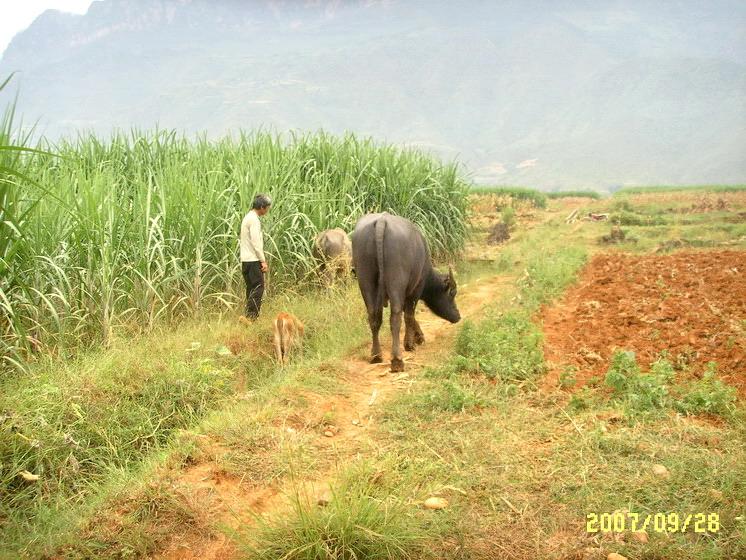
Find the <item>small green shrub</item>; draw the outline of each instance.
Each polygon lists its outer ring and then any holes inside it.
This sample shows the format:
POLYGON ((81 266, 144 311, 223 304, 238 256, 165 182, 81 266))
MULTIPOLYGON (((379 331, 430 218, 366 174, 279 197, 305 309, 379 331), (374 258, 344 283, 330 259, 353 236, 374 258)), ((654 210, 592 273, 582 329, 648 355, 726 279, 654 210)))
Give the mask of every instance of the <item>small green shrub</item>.
POLYGON ((576 375, 577 371, 577 366, 565 366, 559 378, 560 386, 564 388, 569 388, 574 387, 577 383, 576 375))
POLYGON ((501 215, 501 219, 503 224, 509 228, 512 228, 515 224, 515 209, 511 207, 507 207, 502 210, 501 215))
POLYGON ((613 389, 616 393, 623 393, 627 391, 630 385, 630 378, 640 375, 640 370, 636 360, 634 352, 628 351, 618 351, 613 354, 611 364, 605 379, 605 384, 613 389))
POLYGON ((630 411, 634 413, 648 412, 665 408, 669 403, 668 383, 673 379, 674 371, 670 363, 662 358, 653 364, 649 373, 642 374, 636 360, 634 352, 626 351, 616 351, 613 356, 611 365, 606 375, 605 384, 613 389, 616 398, 624 401, 630 411))
POLYGON ((571 397, 567 407, 574 411, 580 411, 589 409, 594 399, 593 391, 588 387, 582 387, 579 391, 575 392, 571 397))
POLYGON ((635 212, 635 210, 629 201, 625 200, 615 200, 610 207, 613 212, 635 212))
POLYGON ((613 389, 615 398, 623 401, 631 413, 642 413, 669 408, 687 414, 698 414, 707 413, 727 417, 735 411, 736 390, 716 378, 716 365, 711 362, 707 367, 702 378, 673 386, 676 370, 665 352, 652 364, 648 373, 641 373, 633 352, 619 351, 613 355, 611 365, 606 375, 605 384, 613 389))
POLYGON ((685 384, 680 391, 679 397, 674 403, 674 409, 686 414, 695 414, 706 413, 724 416, 730 416, 735 409, 736 393, 735 388, 728 386, 716 377, 716 366, 715 362, 710 362, 707 367, 702 378, 685 384))

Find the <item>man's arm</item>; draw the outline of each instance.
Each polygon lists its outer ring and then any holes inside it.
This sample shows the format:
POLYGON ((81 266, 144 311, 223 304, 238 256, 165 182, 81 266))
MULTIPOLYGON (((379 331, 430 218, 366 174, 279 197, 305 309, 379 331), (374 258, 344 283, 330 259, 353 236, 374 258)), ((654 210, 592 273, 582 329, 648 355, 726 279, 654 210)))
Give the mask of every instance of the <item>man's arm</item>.
POLYGON ((263 237, 260 224, 257 218, 251 225, 249 229, 249 241, 252 246, 257 257, 262 264, 262 270, 266 270, 266 260, 263 248, 263 237))

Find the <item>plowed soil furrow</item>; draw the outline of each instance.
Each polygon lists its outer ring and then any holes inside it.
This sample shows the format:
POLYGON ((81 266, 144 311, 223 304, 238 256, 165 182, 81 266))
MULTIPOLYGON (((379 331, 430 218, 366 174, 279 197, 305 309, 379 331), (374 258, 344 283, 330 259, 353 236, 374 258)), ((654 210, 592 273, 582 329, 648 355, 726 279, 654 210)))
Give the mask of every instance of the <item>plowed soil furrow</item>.
POLYGON ((746 396, 746 253, 739 251, 687 251, 665 256, 638 256, 619 254, 596 255, 585 268, 577 284, 569 289, 560 301, 543 310, 542 317, 545 336, 545 356, 551 367, 545 382, 546 388, 556 387, 562 372, 568 365, 576 368, 577 388, 593 376, 603 375, 608 369, 613 352, 618 349, 635 351, 638 362, 646 369, 665 350, 676 363, 684 365, 695 375, 700 374, 707 362, 716 361, 720 375, 739 389, 741 396, 746 396))

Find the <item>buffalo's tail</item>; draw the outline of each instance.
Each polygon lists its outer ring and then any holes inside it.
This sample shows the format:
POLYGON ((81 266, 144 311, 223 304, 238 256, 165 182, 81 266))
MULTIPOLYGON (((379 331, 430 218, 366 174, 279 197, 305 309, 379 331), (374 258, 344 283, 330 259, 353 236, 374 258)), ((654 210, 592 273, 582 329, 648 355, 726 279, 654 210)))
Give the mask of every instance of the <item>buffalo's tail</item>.
POLYGON ((386 219, 378 219, 375 224, 375 232, 376 254, 378 269, 378 303, 381 307, 386 305, 385 300, 384 267, 384 254, 383 250, 384 234, 386 227, 386 219))

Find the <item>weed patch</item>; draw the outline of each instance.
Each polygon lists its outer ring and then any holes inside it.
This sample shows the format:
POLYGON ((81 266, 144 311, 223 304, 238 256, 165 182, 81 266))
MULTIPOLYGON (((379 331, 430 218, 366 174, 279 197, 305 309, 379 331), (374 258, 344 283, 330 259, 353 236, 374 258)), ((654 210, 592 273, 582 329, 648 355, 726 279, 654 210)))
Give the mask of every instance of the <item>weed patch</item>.
POLYGON ((676 371, 674 367, 664 356, 652 363, 648 373, 641 373, 633 352, 625 351, 616 351, 612 357, 611 364, 605 378, 605 384, 613 390, 613 399, 623 402, 630 415, 638 415, 666 409, 672 409, 688 414, 700 414, 704 413, 726 417, 731 416, 735 410, 736 390, 716 378, 715 363, 709 363, 701 379, 675 384, 676 371))
POLYGON ((679 396, 674 403, 675 409, 686 414, 710 414, 728 417, 735 413, 736 389, 722 382, 716 375, 716 367, 715 363, 709 363, 701 379, 687 382, 682 385, 679 390, 679 396))
POLYGON ((245 544, 248 558, 254 560, 317 560, 323 558, 347 559, 394 560, 415 558, 417 552, 421 550, 427 533, 425 527, 417 523, 400 500, 377 487, 367 476, 356 480, 346 480, 332 493, 332 497, 324 507, 317 505, 312 498, 300 492, 294 496, 292 513, 265 522, 258 528, 258 535, 245 544))
POLYGON ((494 318, 485 320, 479 323, 465 322, 458 335, 455 349, 456 355, 449 364, 458 373, 464 373, 472 375, 481 374, 490 379, 498 379, 504 382, 512 382, 532 379, 544 371, 543 354, 541 349, 542 335, 526 311, 516 310, 494 318))

